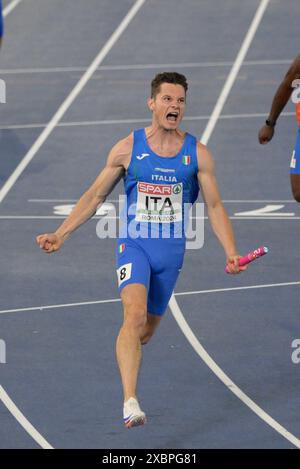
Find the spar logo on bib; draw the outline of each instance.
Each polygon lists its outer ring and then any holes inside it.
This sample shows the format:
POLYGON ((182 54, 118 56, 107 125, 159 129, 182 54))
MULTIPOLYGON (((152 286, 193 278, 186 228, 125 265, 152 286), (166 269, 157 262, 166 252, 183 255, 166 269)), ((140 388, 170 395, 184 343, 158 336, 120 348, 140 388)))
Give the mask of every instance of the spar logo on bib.
POLYGON ((175 185, 174 185, 172 190, 174 194, 178 194, 182 192, 182 184, 177 184, 175 185))
POLYGON ((137 194, 138 192, 135 220, 141 222, 164 223, 178 222, 182 220, 182 183, 165 185, 148 183, 144 182, 139 182, 137 186, 137 194))

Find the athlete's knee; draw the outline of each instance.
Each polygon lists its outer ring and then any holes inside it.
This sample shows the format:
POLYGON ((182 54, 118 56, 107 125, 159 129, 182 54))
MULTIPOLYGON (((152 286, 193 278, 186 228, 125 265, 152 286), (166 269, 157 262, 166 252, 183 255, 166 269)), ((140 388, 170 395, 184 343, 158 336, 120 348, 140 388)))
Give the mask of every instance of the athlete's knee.
POLYGON ((131 305, 126 307, 125 312, 124 325, 128 327, 140 330, 144 329, 147 323, 147 310, 145 306, 141 304, 133 304, 131 305))

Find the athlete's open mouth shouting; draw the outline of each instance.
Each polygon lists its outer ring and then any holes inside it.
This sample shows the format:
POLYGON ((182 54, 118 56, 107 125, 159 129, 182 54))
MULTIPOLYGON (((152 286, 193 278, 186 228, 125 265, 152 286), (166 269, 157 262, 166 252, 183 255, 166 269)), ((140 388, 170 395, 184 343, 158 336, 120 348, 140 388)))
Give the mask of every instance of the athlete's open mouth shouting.
POLYGON ((166 117, 169 122, 177 122, 179 116, 179 112, 175 111, 171 112, 169 112, 166 117))

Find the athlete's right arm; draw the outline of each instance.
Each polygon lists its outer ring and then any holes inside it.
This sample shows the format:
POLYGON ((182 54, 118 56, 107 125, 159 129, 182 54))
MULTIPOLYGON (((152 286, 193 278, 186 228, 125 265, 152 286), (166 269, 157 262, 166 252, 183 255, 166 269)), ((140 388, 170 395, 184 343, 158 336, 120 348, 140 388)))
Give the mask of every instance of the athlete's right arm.
POLYGON ((269 142, 272 138, 274 134, 274 127, 279 116, 282 111, 290 98, 293 90, 292 84, 295 79, 300 78, 300 55, 298 55, 291 65, 283 80, 279 86, 275 94, 272 102, 271 109, 268 118, 272 125, 265 125, 260 129, 258 137, 260 143, 265 144, 269 142))
POLYGON ((37 244, 47 253, 55 252, 60 248, 68 237, 81 225, 91 218, 96 212, 99 206, 105 201, 107 196, 110 194, 125 172, 128 163, 130 159, 132 148, 132 134, 126 138, 118 142, 111 150, 107 159, 106 165, 102 170, 94 182, 78 201, 71 213, 58 228, 54 233, 40 235, 36 237, 37 244))

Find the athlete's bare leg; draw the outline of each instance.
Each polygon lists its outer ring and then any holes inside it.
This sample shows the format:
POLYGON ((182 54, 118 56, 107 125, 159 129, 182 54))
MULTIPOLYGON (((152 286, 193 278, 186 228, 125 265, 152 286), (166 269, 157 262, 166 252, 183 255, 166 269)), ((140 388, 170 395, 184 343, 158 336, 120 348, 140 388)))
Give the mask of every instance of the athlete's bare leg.
POLYGON ((142 355, 141 345, 146 344, 149 340, 160 322, 162 317, 147 313, 147 289, 141 284, 130 284, 123 288, 121 295, 124 311, 124 321, 117 339, 116 348, 117 359, 122 380, 124 395, 124 401, 126 401, 131 397, 136 397, 136 391, 137 381, 142 355))
POLYGON ((123 304, 124 314, 124 321, 118 336, 116 346, 116 353, 122 381, 124 394, 124 401, 126 401, 131 397, 136 397, 136 389, 138 374, 140 366, 142 353, 141 352, 141 338, 147 322, 147 291, 144 285, 140 284, 129 284, 121 291, 121 299, 123 304))
POLYGON ((291 186, 294 199, 298 202, 300 202, 300 174, 290 174, 291 186))

